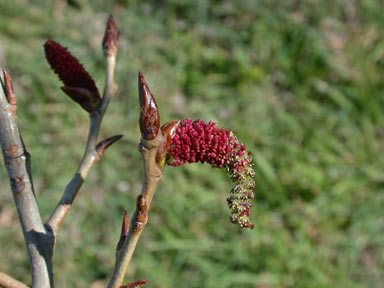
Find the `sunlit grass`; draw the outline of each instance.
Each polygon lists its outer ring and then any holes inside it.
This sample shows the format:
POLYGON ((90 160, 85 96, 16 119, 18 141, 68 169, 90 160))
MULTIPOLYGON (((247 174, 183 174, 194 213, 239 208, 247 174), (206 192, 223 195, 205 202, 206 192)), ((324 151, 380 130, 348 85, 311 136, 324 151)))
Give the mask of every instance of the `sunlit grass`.
MULTIPOLYGON (((137 71, 142 70, 159 105, 163 122, 185 118, 212 120, 234 131, 254 154, 257 186, 252 219, 256 226, 253 231, 241 231, 228 220, 230 213, 225 201, 232 184, 223 171, 195 164, 177 168, 167 167, 151 208, 149 221, 127 274, 128 280, 150 279, 149 287, 245 287, 380 287, 384 285, 383 213, 384 201, 383 114, 384 62, 382 7, 379 1, 161 1, 109 1, 107 8, 104 1, 72 1, 60 12, 52 5, 43 6, 34 1, 0 2, 0 64, 10 71, 19 99, 18 116, 24 139, 32 158, 32 167, 42 213, 45 219, 54 207, 81 158, 88 125, 87 115, 60 91, 60 83, 45 62, 42 45, 48 39, 53 39, 68 47, 94 77, 100 90, 104 79, 104 65, 101 48, 101 39, 108 11, 114 14, 121 31, 116 80, 119 86, 119 94, 111 104, 101 132, 103 138, 122 133, 124 138, 107 151, 105 158, 93 169, 62 229, 54 258, 57 287, 100 287, 112 270, 123 210, 133 211, 135 198, 141 187, 141 159, 137 149, 139 138, 138 120, 137 71)), ((21 280, 29 281, 27 256, 4 169, 0 169, 0 268, 21 280)))

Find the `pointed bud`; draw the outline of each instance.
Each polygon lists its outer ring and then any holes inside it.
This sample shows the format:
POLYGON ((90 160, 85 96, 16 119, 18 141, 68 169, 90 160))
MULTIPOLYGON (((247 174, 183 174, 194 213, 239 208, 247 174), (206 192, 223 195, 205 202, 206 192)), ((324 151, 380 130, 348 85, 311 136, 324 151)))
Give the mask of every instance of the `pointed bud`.
POLYGON ((140 194, 137 198, 136 207, 137 213, 135 216, 135 227, 133 227, 133 232, 137 232, 142 230, 146 224, 147 222, 147 217, 148 207, 145 196, 142 194, 140 194))
POLYGON ((140 111, 140 117, 139 121, 142 138, 146 140, 153 140, 157 136, 160 126, 160 118, 156 102, 154 97, 149 89, 147 84, 142 74, 139 70, 138 85, 139 89, 140 111))
POLYGON ((158 147, 156 158, 156 163, 161 164, 159 165, 163 166, 165 162, 164 161, 167 154, 172 141, 173 136, 176 134, 177 129, 179 126, 181 121, 179 121, 173 120, 169 122, 164 124, 161 128, 161 132, 163 137, 163 142, 159 148, 158 147))
POLYGON ((3 82, 4 87, 3 87, 5 95, 9 104, 14 105, 16 105, 17 101, 16 94, 14 93, 14 89, 12 81, 8 73, 5 69, 3 69, 4 83, 3 82))
POLYGON ((88 89, 75 87, 66 86, 62 86, 64 87, 61 87, 62 91, 66 94, 73 100, 81 105, 83 109, 89 112, 93 112, 94 111, 100 106, 101 100, 99 97, 94 97, 94 96, 88 89))
POLYGON ((133 282, 135 283, 126 284, 120 287, 123 288, 138 288, 143 287, 146 283, 150 282, 147 280, 140 280, 142 281, 133 282))
POLYGON ((116 248, 116 251, 120 251, 123 246, 125 240, 128 234, 129 227, 130 221, 127 211, 125 209, 124 214, 122 226, 120 238, 116 248))
POLYGON ((106 28, 102 44, 103 49, 104 53, 105 56, 112 55, 116 55, 119 36, 119 31, 114 20, 113 16, 110 14, 108 19, 106 28))
POLYGON ((119 140, 124 136, 122 135, 117 135, 113 136, 103 140, 96 145, 96 152, 102 157, 104 154, 106 149, 114 143, 119 140))
POLYGON ((82 106, 86 111, 91 112, 97 109, 101 102, 100 95, 93 79, 84 68, 82 64, 64 47, 52 40, 48 40, 44 45, 46 58, 51 67, 65 85, 63 91, 82 106))

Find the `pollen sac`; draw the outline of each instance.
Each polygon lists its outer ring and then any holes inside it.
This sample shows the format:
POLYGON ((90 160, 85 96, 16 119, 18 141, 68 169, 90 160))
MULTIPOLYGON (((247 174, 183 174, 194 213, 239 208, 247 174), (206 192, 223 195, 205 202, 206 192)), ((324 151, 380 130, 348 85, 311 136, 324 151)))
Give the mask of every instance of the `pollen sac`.
POLYGON ((171 166, 178 166, 187 163, 196 163, 194 162, 208 163, 213 166, 223 168, 229 173, 235 186, 231 191, 231 196, 227 199, 228 205, 232 213, 230 220, 242 228, 254 228, 254 225, 249 220, 251 204, 251 200, 254 196, 253 190, 255 186, 254 179, 254 173, 252 161, 252 154, 246 151, 246 146, 239 141, 232 131, 221 128, 217 128, 216 124, 212 122, 206 123, 201 120, 195 120, 185 119, 180 122, 172 138, 167 161, 167 164, 171 166))

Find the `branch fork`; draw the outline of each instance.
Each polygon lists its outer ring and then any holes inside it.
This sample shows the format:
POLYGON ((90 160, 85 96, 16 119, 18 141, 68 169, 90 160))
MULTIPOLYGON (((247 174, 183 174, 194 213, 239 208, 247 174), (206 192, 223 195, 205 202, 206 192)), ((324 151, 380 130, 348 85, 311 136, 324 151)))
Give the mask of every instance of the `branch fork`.
MULTIPOLYGON (((30 168, 30 156, 26 150, 17 126, 16 111, 17 100, 9 74, 4 69, 0 92, 0 139, 5 165, 7 169, 14 198, 29 254, 32 273, 32 288, 53 288, 52 257, 61 226, 69 212, 80 189, 91 169, 104 155, 107 148, 120 139, 122 135, 113 136, 98 142, 98 136, 103 118, 111 100, 117 92, 117 86, 114 79, 119 32, 112 16, 108 20, 102 45, 103 50, 106 61, 106 76, 104 90, 101 98, 94 81, 78 60, 65 48, 55 41, 49 40, 44 45, 47 60, 64 85, 62 91, 89 113, 90 121, 88 137, 83 157, 76 172, 71 180, 65 188, 63 195, 47 221, 43 224, 35 197, 30 168)), ((141 135, 139 150, 142 155, 144 171, 143 188, 136 201, 136 209, 130 219, 125 210, 120 238, 116 248, 116 264, 111 278, 108 284, 108 288, 141 287, 149 281, 145 280, 122 285, 126 270, 130 262, 138 240, 145 227, 148 220, 148 212, 153 196, 162 177, 162 172, 166 155, 173 136, 181 121, 172 121, 160 127, 160 118, 156 102, 141 72, 139 72, 138 82, 139 90, 140 114, 139 120, 141 135)), ((0 271, 0 285, 6 288, 24 288, 29 287, 0 271)))
MULTIPOLYGON (((35 196, 30 168, 30 155, 26 150, 18 128, 16 113, 17 98, 9 74, 3 69, 3 80, 0 76, 1 85, 0 90, 0 139, 5 166, 8 172, 11 188, 21 224, 29 255, 32 278, 32 288, 54 288, 52 265, 52 258, 56 241, 62 224, 71 207, 76 196, 91 169, 103 156, 107 148, 121 138, 121 134, 106 139, 98 143, 97 140, 103 117, 111 100, 117 92, 117 86, 114 80, 114 76, 118 39, 118 29, 111 15, 108 20, 102 47, 106 61, 106 78, 104 92, 101 98, 94 81, 77 59, 70 54, 68 50, 52 40, 47 41, 44 46, 48 62, 64 84, 62 90, 73 100, 77 102, 90 114, 90 124, 88 138, 83 158, 77 170, 72 179, 66 187, 61 199, 45 224, 43 224, 37 204, 35 196)), ((0 286, 7 288, 13 287, 22 288, 29 287, 0 271, 0 286)))

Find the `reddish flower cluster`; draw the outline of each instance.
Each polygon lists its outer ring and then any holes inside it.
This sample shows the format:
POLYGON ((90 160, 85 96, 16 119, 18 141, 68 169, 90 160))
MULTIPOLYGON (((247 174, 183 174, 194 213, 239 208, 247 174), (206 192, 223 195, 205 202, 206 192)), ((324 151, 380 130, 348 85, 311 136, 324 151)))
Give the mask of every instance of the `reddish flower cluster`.
POLYGON ((227 199, 228 205, 232 212, 231 221, 243 228, 253 228, 254 226, 249 220, 251 204, 250 201, 254 196, 253 190, 255 185, 253 178, 255 173, 252 167, 252 155, 246 151, 245 145, 241 143, 233 133, 224 129, 218 129, 214 122, 205 123, 201 120, 194 121, 187 119, 181 122, 173 138, 169 151, 170 157, 166 162, 172 166, 178 166, 185 163, 206 162, 216 167, 222 167, 226 169, 235 185, 231 192, 231 196, 227 199))
POLYGON ((85 88, 92 92, 98 92, 98 90, 93 79, 84 68, 82 64, 64 47, 58 43, 52 40, 48 40, 44 45, 45 52, 47 60, 51 66, 60 79, 66 86, 73 87, 85 88))
POLYGON ((65 87, 62 87, 63 91, 75 101, 82 105, 84 109, 90 112, 96 109, 100 103, 100 95, 93 79, 84 68, 82 64, 64 47, 52 40, 48 40, 44 45, 46 58, 54 72, 59 76, 60 80, 64 83, 65 87))

